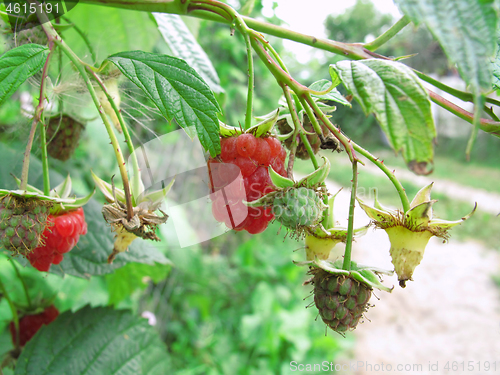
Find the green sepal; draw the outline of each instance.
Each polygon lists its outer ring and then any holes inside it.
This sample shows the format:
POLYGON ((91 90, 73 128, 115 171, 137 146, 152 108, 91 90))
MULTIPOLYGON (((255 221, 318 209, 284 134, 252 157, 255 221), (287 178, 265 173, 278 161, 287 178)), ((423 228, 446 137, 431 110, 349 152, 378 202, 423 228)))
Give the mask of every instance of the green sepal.
POLYGON ((419 225, 427 226, 429 222, 432 218, 432 205, 438 200, 432 200, 430 201, 424 202, 413 207, 405 214, 405 219, 408 224, 412 223, 412 225, 421 226, 419 225))
POLYGON ((445 229, 445 230, 460 224, 470 218, 475 212, 477 208, 477 203, 475 203, 475 205, 472 211, 467 215, 456 221, 448 221, 440 219, 434 219, 430 220, 429 225, 429 227, 445 229))
POLYGON ((278 110, 272 112, 265 117, 262 122, 258 123, 258 124, 251 127, 246 131, 246 133, 250 133, 256 136, 257 137, 261 137, 265 135, 271 131, 277 120, 279 115, 279 109, 276 109, 278 110))
POLYGON ((310 188, 323 183, 326 179, 330 171, 330 162, 327 158, 323 156, 324 164, 320 167, 308 175, 303 178, 298 182, 298 186, 305 186, 310 188))
POLYGON ((370 206, 366 204, 358 197, 356 197, 357 200, 360 205, 360 206, 365 212, 370 219, 380 222, 386 222, 395 221, 394 216, 387 212, 370 206))
POLYGON ((65 179, 64 179, 62 183, 56 186, 55 188, 51 189, 49 195, 53 197, 58 197, 65 198, 69 196, 71 192, 72 184, 69 174, 68 175, 65 179))
POLYGON ((243 133, 243 131, 239 128, 228 125, 223 123, 224 122, 219 121, 219 132, 222 137, 230 137, 237 136, 243 133))
POLYGON ((379 210, 387 212, 392 214, 396 214, 397 212, 398 211, 389 208, 381 204, 378 199, 378 193, 377 189, 374 189, 374 208, 378 209, 379 210))
POLYGON ((65 198, 67 199, 46 196, 35 191, 21 190, 10 190, 0 189, 0 197, 6 195, 12 195, 17 197, 28 198, 35 198, 41 200, 47 201, 51 201, 57 203, 71 203, 75 201, 75 199, 71 199, 65 198))
POLYGON ((340 192, 342 189, 341 187, 333 196, 328 199, 328 214, 325 221, 323 223, 326 229, 327 228, 334 228, 335 224, 334 217, 334 201, 336 197, 340 192))
POLYGON ((100 191, 104 194, 105 198, 109 203, 113 203, 115 200, 115 196, 117 200, 123 203, 126 203, 125 194, 123 190, 119 189, 115 186, 114 189, 114 197, 113 192, 113 186, 101 179, 91 171, 91 175, 100 191))
POLYGON ((95 193, 95 189, 85 197, 78 198, 74 198, 71 202, 67 203, 61 202, 55 205, 50 209, 50 213, 53 214, 57 214, 61 212, 75 210, 85 205, 92 197, 95 193))
POLYGON ((427 202, 431 200, 431 191, 433 186, 433 182, 419 190, 410 204, 411 209, 412 208, 424 202, 427 202))
MULTIPOLYGON (((49 192, 51 193, 46 197, 42 191, 28 184, 26 192, 35 195, 23 195, 26 197, 36 197, 41 200, 49 200, 57 203, 50 210, 50 214, 56 214, 60 212, 74 210, 86 204, 94 194, 95 190, 86 196, 79 198, 70 198, 71 189, 72 185, 70 176, 68 175, 64 181, 49 192)), ((14 176, 16 182, 20 187, 21 180, 14 176)), ((18 196, 17 194, 12 194, 18 196)))
POLYGON ((261 197, 256 200, 249 202, 243 200, 243 203, 248 207, 261 207, 272 206, 275 198, 278 193, 280 193, 280 191, 273 191, 261 197))
POLYGON ((380 281, 378 275, 381 274, 392 275, 393 271, 383 270, 378 268, 358 265, 355 261, 351 261, 350 267, 350 271, 342 269, 343 264, 343 260, 339 259, 334 262, 326 260, 315 259, 315 260, 303 262, 296 262, 294 263, 300 266, 315 266, 335 275, 340 275, 349 276, 362 283, 372 288, 374 288, 388 292, 391 292, 393 288, 385 287, 380 281))
POLYGON ((140 206, 145 204, 145 208, 152 211, 157 210, 162 203, 168 193, 175 182, 175 177, 165 188, 145 194, 140 194, 137 200, 137 205, 140 206))
POLYGON ((294 182, 294 181, 286 177, 282 176, 275 171, 274 170, 270 165, 268 168, 271 180, 276 187, 281 189, 286 188, 293 187, 295 183, 294 182))
MULTIPOLYGON (((40 190, 35 187, 28 184, 27 183, 26 190, 26 191, 39 194, 39 195, 43 195, 44 194, 43 191, 40 190)), ((21 180, 15 176, 13 176, 19 188, 20 188, 21 180)))

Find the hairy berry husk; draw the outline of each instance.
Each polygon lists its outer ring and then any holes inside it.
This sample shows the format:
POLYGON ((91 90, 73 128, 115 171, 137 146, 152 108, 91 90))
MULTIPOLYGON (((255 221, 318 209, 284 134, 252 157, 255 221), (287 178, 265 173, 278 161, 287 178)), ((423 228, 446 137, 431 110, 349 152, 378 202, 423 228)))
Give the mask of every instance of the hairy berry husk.
POLYGON ((49 142, 47 148, 49 155, 58 160, 65 161, 69 159, 73 154, 78 144, 82 130, 84 129, 84 125, 67 115, 63 115, 61 116, 56 116, 50 119, 47 129, 47 139, 49 142))
POLYGON ((349 276, 330 273, 318 268, 314 268, 309 272, 314 275, 313 282, 314 287, 314 302, 324 323, 328 325, 333 330, 337 332, 342 333, 355 328, 363 314, 368 308, 368 302, 371 296, 372 288, 367 285, 360 282, 349 276))
POLYGON ((16 254, 27 255, 40 244, 41 239, 41 235, 45 228, 48 214, 51 203, 35 199, 29 198, 17 197, 9 194, 0 198, 0 245, 16 254))
POLYGON ((317 224, 321 218, 324 206, 320 197, 314 190, 304 187, 285 190, 280 194, 275 197, 273 204, 272 210, 277 220, 285 226, 291 229, 296 229, 303 226, 309 226, 317 224))

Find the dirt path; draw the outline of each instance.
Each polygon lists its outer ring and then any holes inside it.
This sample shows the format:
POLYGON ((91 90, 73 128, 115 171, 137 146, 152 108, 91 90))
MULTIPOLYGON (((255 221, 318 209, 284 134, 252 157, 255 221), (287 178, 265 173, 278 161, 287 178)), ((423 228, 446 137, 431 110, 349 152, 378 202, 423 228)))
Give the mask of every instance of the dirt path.
MULTIPOLYGON (((391 294, 379 291, 375 294, 381 299, 372 298, 371 303, 375 305, 366 315, 372 322, 366 321, 355 330, 356 342, 355 351, 340 361, 345 364, 357 363, 342 374, 483 374, 500 373, 500 292, 490 278, 500 270, 500 257, 495 251, 487 249, 475 242, 460 243, 452 240, 446 244, 434 237, 427 247, 425 257, 414 273, 413 282, 408 282, 405 289, 399 288, 396 275, 385 278, 384 284, 396 286, 391 294), (453 371, 454 360, 458 367, 453 371), (449 370, 444 367, 448 362, 449 370), (484 369, 489 365, 490 371, 484 369)), ((353 249, 353 259, 361 263, 391 269, 388 238, 383 230, 370 230, 365 236, 358 239, 353 249)), ((347 224, 349 190, 345 188, 336 199, 335 216, 342 226, 347 224)), ((361 209, 356 208, 356 226, 366 224, 369 220, 361 209)), ((467 188, 472 199, 477 199, 474 189, 467 188)), ((329 191, 336 191, 339 187, 332 184, 329 191)), ((446 187, 447 194, 454 191, 446 187)), ((500 206, 494 209, 500 213, 500 206)), ((439 182, 434 188, 440 189, 439 182)))

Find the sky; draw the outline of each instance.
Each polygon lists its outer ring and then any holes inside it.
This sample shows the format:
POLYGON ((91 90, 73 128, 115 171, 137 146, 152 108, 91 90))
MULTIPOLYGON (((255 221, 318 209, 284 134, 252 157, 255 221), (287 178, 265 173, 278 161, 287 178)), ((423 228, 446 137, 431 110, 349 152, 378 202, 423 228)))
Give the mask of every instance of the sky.
MULTIPOLYGON (((341 14, 348 8, 353 6, 357 0, 277 0, 278 6, 274 11, 278 17, 287 23, 292 30, 321 38, 326 36, 324 28, 324 21, 329 14, 341 14)), ((285 47, 293 52, 300 63, 307 63, 315 52, 313 48, 289 41, 284 42, 285 47)), ((372 0, 376 8, 382 13, 390 13, 396 20, 402 16, 392 0, 372 0)), ((263 0, 264 7, 263 12, 265 16, 272 16, 273 12, 272 5, 274 0, 263 0)))

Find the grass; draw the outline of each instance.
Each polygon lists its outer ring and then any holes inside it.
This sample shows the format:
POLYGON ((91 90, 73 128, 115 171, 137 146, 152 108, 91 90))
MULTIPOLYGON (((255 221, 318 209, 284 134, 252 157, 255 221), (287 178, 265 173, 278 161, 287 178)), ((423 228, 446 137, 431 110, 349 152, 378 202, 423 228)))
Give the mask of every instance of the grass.
MULTIPOLYGON (((462 241, 467 240, 476 240, 491 248, 500 250, 500 237, 499 232, 500 218, 488 213, 477 211, 468 221, 461 225, 454 228, 450 231, 451 236, 462 241)), ((358 195, 369 194, 375 187, 378 192, 378 197, 382 204, 395 207, 401 207, 399 197, 392 183, 386 178, 382 176, 378 176, 365 172, 361 171, 358 178, 358 195)), ((433 206, 435 216, 445 220, 457 220, 469 213, 473 208, 470 204, 460 201, 456 201, 441 193, 433 193, 431 198, 440 201, 433 206)), ((344 154, 330 156, 332 164, 331 170, 328 178, 347 189, 350 189, 352 175, 352 171, 349 164, 344 163, 338 163, 339 158, 345 158, 344 154)), ((403 184, 410 201, 422 186, 418 186, 405 180, 403 184)), ((296 161, 296 170, 304 174, 310 173, 312 167, 310 161, 296 161)), ((464 176, 457 172, 457 178, 449 179, 460 184, 464 176)), ((500 181, 500 174, 496 180, 497 186, 500 181)), ((449 176, 454 177, 454 174, 448 173, 449 176)), ((371 203, 369 198, 366 199, 371 203)))

